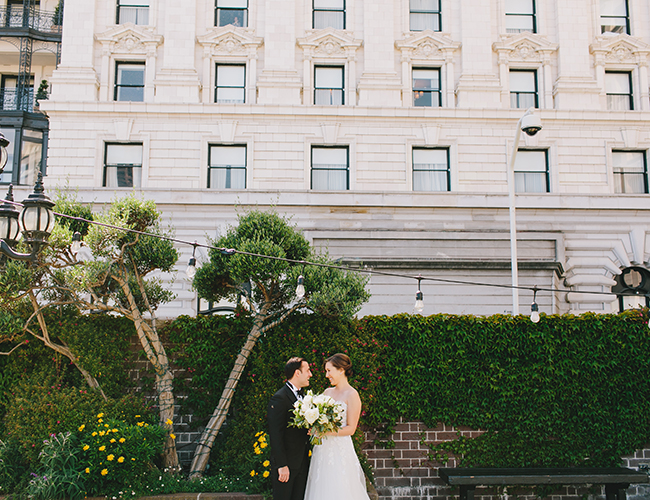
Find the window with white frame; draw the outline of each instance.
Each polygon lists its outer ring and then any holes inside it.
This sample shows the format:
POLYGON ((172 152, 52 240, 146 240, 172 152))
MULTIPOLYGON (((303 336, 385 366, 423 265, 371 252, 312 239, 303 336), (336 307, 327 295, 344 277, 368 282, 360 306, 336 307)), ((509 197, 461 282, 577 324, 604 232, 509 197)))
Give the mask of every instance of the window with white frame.
POLYGON ((149 25, 149 0, 117 0, 117 24, 123 24, 129 22, 138 25, 149 25))
POLYGON ((314 146, 311 150, 311 188, 314 190, 328 190, 341 191, 349 189, 349 151, 348 147, 320 147, 314 146))
POLYGON ((514 33, 529 32, 536 33, 536 23, 535 0, 505 0, 506 30, 507 33, 514 33))
POLYGON ((439 68, 413 68, 412 74, 413 105, 420 107, 437 107, 441 106, 441 80, 439 68))
POLYGON ((608 110, 618 111, 633 110, 633 94, 631 72, 605 72, 605 87, 607 99, 607 106, 608 110))
POLYGON ((223 146, 225 145, 211 145, 209 151, 208 188, 217 189, 246 189, 247 146, 243 145, 223 146))
POLYGON ((525 150, 519 149, 514 164, 515 192, 520 193, 540 193, 549 192, 549 179, 548 156, 548 150, 525 150))
POLYGON ((245 84, 246 80, 245 69, 245 65, 216 64, 215 89, 215 103, 245 103, 245 84))
POLYGON ((630 34, 630 21, 627 0, 600 0, 600 9, 601 33, 609 32, 618 33, 630 34))
POLYGON ((646 155, 646 151, 612 151, 612 157, 615 193, 640 194, 648 193, 648 184, 646 155))
POLYGON ((526 109, 532 107, 538 108, 537 71, 533 70, 510 70, 509 74, 510 86, 510 94, 511 108, 521 108, 526 109))
POLYGON ((105 143, 105 150, 104 175, 103 185, 106 187, 141 187, 142 169, 143 147, 142 143, 105 143))
POLYGON ((412 154, 413 174, 413 191, 420 191, 435 192, 438 191, 450 191, 449 148, 413 148, 412 154))
POLYGON ((114 101, 144 101, 145 67, 145 62, 116 62, 115 84, 114 97, 114 101))
POLYGON ((248 0, 215 0, 215 26, 221 26, 232 25, 236 27, 248 27, 248 0))
POLYGON ((337 66, 314 66, 314 105, 344 105, 344 68, 337 66))
POLYGON ((336 29, 345 29, 346 24, 345 13, 345 0, 313 0, 313 29, 321 29, 329 27, 336 29))
POLYGON ((441 15, 440 0, 409 0, 409 19, 410 31, 425 31, 423 30, 441 31, 441 15))

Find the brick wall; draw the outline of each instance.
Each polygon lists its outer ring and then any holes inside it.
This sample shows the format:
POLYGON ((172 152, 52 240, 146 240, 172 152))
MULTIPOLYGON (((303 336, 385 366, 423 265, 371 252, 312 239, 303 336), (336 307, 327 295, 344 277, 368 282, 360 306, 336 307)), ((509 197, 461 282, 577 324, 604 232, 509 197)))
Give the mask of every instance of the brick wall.
MULTIPOLYGON (((374 444, 375 434, 367 432, 364 450, 374 471, 375 484, 380 500, 458 500, 458 490, 450 488, 438 475, 439 464, 429 462, 427 455, 428 448, 420 442, 424 436, 427 443, 437 443, 454 439, 460 434, 466 437, 476 437, 482 432, 463 427, 457 428, 441 424, 434 428, 427 428, 422 422, 407 422, 401 421, 395 425, 394 433, 391 437, 395 444, 394 448, 386 449, 374 444)), ((582 485, 563 487, 551 496, 551 500, 605 500, 604 487, 597 486, 592 488, 582 485)), ((525 495, 523 490, 510 490, 506 496, 493 488, 478 488, 475 494, 475 500, 503 500, 518 493, 518 500, 535 500, 535 495, 525 495)), ((623 459, 622 465, 635 469, 644 468, 644 464, 650 464, 650 447, 623 459)), ((628 500, 650 500, 650 485, 632 485, 628 490, 628 500)), ((455 459, 451 458, 445 467, 456 467, 455 459)))

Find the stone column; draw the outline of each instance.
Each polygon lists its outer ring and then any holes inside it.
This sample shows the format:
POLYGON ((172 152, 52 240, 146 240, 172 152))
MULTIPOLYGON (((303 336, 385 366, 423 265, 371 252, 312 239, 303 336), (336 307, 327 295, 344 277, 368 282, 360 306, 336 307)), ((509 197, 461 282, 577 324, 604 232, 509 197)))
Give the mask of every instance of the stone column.
POLYGON ((640 110, 647 111, 650 107, 649 94, 648 71, 648 66, 647 55, 638 61, 638 85, 639 91, 638 93, 640 101, 640 110))
POLYGON ((61 62, 58 68, 53 73, 52 80, 52 93, 51 100, 56 101, 96 101, 98 96, 99 83, 94 66, 94 27, 96 7, 96 0, 67 0, 64 11, 61 62))
POLYGON ((164 19, 163 66, 155 77, 155 101, 169 103, 198 103, 200 83, 195 65, 196 49, 196 2, 180 2, 176 0, 164 0, 164 19))

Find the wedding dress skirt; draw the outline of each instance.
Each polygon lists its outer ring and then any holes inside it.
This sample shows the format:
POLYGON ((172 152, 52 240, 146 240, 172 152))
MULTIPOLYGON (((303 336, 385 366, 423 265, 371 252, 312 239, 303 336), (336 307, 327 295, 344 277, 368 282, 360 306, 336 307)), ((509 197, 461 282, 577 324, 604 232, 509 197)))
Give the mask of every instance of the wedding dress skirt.
MULTIPOLYGON (((351 436, 342 436, 340 437, 326 437, 322 439, 322 444, 313 447, 312 455, 304 500, 369 500, 366 489, 365 477, 355 451, 351 436)), ((344 412, 344 422, 346 422, 346 412, 344 412)), ((341 403, 346 411, 345 403, 341 403)))

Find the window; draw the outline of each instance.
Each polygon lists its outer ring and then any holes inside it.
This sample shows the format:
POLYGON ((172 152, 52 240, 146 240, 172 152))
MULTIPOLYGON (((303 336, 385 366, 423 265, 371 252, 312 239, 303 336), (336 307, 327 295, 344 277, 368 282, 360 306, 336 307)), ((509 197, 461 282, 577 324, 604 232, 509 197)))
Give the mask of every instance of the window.
POLYGON ((344 105, 344 69, 341 67, 320 67, 316 66, 314 69, 314 104, 319 105, 344 105))
POLYGON ((413 85, 413 105, 425 107, 437 107, 441 106, 441 92, 440 69, 413 69, 412 73, 413 85))
POLYGON ((633 110, 633 99, 631 73, 627 72, 605 72, 605 83, 607 99, 607 106, 608 110, 620 111, 629 110, 633 110))
POLYGON ((232 25, 236 27, 248 27, 248 0, 216 0, 215 7, 215 26, 221 26, 232 25))
POLYGON ((312 166, 311 187, 315 190, 336 190, 340 191, 349 189, 349 156, 347 147, 312 147, 312 155, 311 162, 312 166))
POLYGON ((449 150, 445 148, 443 149, 434 149, 414 148, 412 153, 413 157, 413 191, 450 191, 449 150))
POLYGON ((216 71, 215 103, 245 103, 245 65, 225 65, 217 64, 216 71))
POLYGON ((142 157, 143 149, 142 144, 106 144, 105 152, 104 187, 135 187, 139 188, 141 186, 142 166, 142 157))
POLYGON ((536 23, 535 0, 505 0, 506 18, 506 33, 512 33, 531 32, 536 34, 536 23))
POLYGON ((116 69, 114 101, 144 101, 144 79, 145 63, 121 62, 116 62, 116 69))
POLYGON ((8 159, 5 167, 3 171, 0 175, 0 184, 8 184, 13 183, 14 159, 14 155, 16 139, 16 128, 1 127, 0 131, 10 143, 7 149, 8 159))
POLYGON ((549 192, 549 182, 547 150, 518 150, 517 156, 515 160, 514 170, 515 178, 515 192, 520 193, 540 193, 549 192))
POLYGON ((21 153, 19 169, 19 184, 24 185, 32 185, 36 182, 37 174, 42 171, 43 137, 43 132, 39 130, 22 129, 21 153))
POLYGON ((601 33, 609 32, 630 34, 630 27, 627 0, 600 0, 601 33))
POLYGON ((217 189, 246 189, 246 173, 247 151, 246 146, 226 146, 212 145, 209 151, 208 188, 217 189))
POLYGON ((409 13, 410 31, 423 31, 428 29, 434 31, 441 31, 441 19, 440 0, 409 0, 409 13))
POLYGON ((34 83, 33 76, 30 76, 30 82, 28 92, 23 95, 23 102, 19 99, 17 86, 18 84, 18 75, 3 75, 1 79, 0 94, 0 110, 10 111, 23 110, 33 112, 34 92, 34 83))
POLYGON ((639 151, 612 151, 612 158, 614 178, 614 187, 616 193, 620 193, 639 194, 648 193, 647 168, 645 152, 639 151))
POLYGON ((313 29, 320 29, 330 27, 337 29, 345 29, 345 0, 313 0, 313 29))
POLYGON ((129 22, 138 25, 149 25, 149 0, 117 0, 117 24, 123 24, 129 22))
POLYGON ((538 108, 537 85, 536 71, 532 70, 511 70, 509 74, 510 84, 510 94, 511 108, 521 108, 526 109, 532 107, 538 108))

